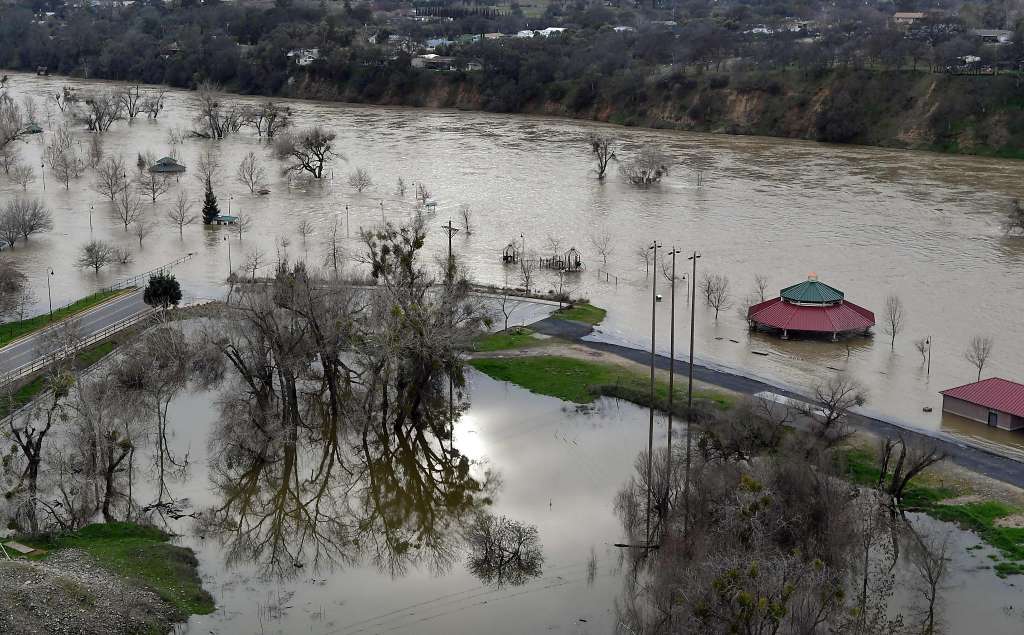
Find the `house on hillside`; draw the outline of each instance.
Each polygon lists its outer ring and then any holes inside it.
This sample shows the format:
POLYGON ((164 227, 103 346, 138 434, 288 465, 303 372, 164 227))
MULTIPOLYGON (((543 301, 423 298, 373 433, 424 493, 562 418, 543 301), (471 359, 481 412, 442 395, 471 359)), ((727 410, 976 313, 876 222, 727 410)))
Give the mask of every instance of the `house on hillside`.
POLYGON ((431 53, 432 54, 418 55, 413 57, 410 62, 412 67, 438 71, 453 71, 458 69, 454 57, 446 56, 442 56, 431 53))
POLYGON ((941 391, 943 398, 942 411, 1005 430, 1024 430, 1024 385, 1001 378, 989 378, 983 380, 941 391))
POLYGON ((926 14, 922 12, 895 12, 892 17, 892 22, 897 25, 904 26, 911 26, 925 19, 926 14))
POLYGON ((1006 44, 1011 43, 1013 32, 1008 30, 994 29, 972 29, 970 33, 984 42, 992 44, 1006 44))
POLYGON ((286 55, 290 60, 295 62, 298 66, 308 66, 321 57, 318 48, 311 48, 309 49, 294 49, 289 51, 286 55))

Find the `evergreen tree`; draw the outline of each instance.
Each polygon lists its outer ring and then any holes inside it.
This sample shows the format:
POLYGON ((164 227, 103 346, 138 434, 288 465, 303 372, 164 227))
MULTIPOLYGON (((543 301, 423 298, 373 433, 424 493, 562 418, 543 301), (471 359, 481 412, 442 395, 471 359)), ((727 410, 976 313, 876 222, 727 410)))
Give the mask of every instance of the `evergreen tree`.
POLYGON ((220 215, 220 211, 218 206, 217 199, 211 188, 207 186, 205 194, 205 198, 202 211, 203 215, 203 223, 208 225, 211 224, 216 216, 220 215))
POLYGON ((149 305, 165 308, 171 305, 176 305, 180 302, 182 295, 179 283, 173 274, 162 273, 150 276, 148 284, 144 291, 144 302, 149 305))

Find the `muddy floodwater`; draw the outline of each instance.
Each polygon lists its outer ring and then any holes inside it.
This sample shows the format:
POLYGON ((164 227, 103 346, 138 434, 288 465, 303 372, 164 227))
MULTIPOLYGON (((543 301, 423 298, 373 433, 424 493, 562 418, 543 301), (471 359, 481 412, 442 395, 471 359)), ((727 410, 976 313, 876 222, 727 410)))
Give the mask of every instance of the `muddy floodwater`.
MULTIPOLYGON (((108 203, 92 190, 91 171, 66 190, 50 173, 29 185, 56 213, 56 230, 10 252, 34 281, 41 308, 47 301, 45 275, 49 268, 55 305, 128 275, 150 269, 193 251, 197 256, 176 270, 189 297, 220 297, 230 261, 236 269, 253 250, 322 261, 322 237, 337 218, 349 236, 350 253, 358 253, 358 228, 413 216, 412 184, 425 183, 437 201, 429 247, 440 255, 448 242, 440 226, 467 204, 472 210, 472 232, 460 231, 452 244, 480 282, 519 284, 517 272, 503 267, 499 252, 512 240, 539 256, 577 246, 587 269, 568 283, 574 292, 610 309, 600 337, 644 347, 649 340, 651 282, 635 250, 655 238, 684 252, 700 251, 699 270, 728 275, 733 305, 717 317, 698 298, 696 354, 700 360, 803 390, 824 375, 845 370, 860 379, 871 392, 867 408, 913 426, 959 434, 1008 454, 1024 457, 1024 434, 987 429, 983 424, 942 418, 938 391, 975 380, 976 371, 962 356, 972 335, 992 335, 996 346, 983 374, 1024 381, 1024 239, 1004 238, 999 226, 1001 213, 1024 188, 1024 162, 747 137, 718 136, 609 127, 557 119, 464 112, 385 108, 291 101, 297 125, 321 124, 336 132, 347 161, 335 161, 324 183, 290 188, 267 145, 248 130, 220 142, 187 139, 177 150, 188 167, 208 146, 216 149, 223 167, 216 188, 222 210, 249 214, 254 224, 241 241, 226 228, 186 227, 183 238, 163 219, 179 188, 190 192, 199 208, 202 190, 190 171, 148 212, 160 226, 139 251, 138 241, 122 230, 108 203), (874 338, 854 338, 845 343, 789 340, 749 331, 741 314, 757 273, 768 277, 770 295, 811 273, 844 291, 851 301, 874 310, 880 322, 874 338), (675 159, 670 176, 647 190, 631 188, 614 172, 602 184, 594 176, 583 137, 598 129, 619 139, 619 156, 628 157, 643 144, 659 144, 675 159), (94 274, 75 268, 75 252, 91 235, 136 249, 135 262, 94 274), (233 177, 239 161, 252 150, 265 165, 270 195, 255 197, 233 177), (896 293, 906 306, 905 327, 891 347, 881 325, 885 297, 896 293), (360 195, 347 185, 347 174, 357 166, 369 170, 375 184, 360 195), (687 162, 698 153, 714 159, 701 188, 687 162), (930 376, 912 342, 927 335, 934 339, 930 376), (295 231, 300 220, 313 221, 318 233, 304 243, 295 231), (608 234, 613 248, 605 263, 593 246, 608 234), (411 188, 404 198, 394 194, 400 176, 411 188)), ((105 137, 106 152, 124 157, 133 172, 137 153, 170 154, 168 131, 188 129, 193 113, 189 92, 169 91, 166 111, 155 121, 118 122, 105 137)), ((84 90, 108 87, 101 83, 12 74, 10 95, 36 97, 41 125, 50 131, 60 123, 60 111, 43 101, 66 83, 84 90)), ((667 351, 669 302, 659 304, 658 348, 667 351)), ((38 168, 45 132, 22 147, 25 158, 38 168)), ((679 334, 687 333, 687 301, 677 301, 679 334)), ((0 195, 15 196, 20 187, 0 177, 0 195)), ((550 288, 553 281, 542 275, 536 287, 550 288)))
MULTIPOLYGON (((334 506, 334 497, 353 494, 331 490, 323 497, 312 495, 318 483, 306 481, 307 463, 292 485, 268 479, 279 487, 258 492, 240 518, 247 531, 213 531, 191 516, 161 520, 198 554, 204 585, 217 601, 215 614, 190 618, 176 633, 234 635, 261 633, 335 635, 361 633, 612 633, 617 623, 615 608, 630 570, 614 544, 625 539, 612 505, 615 494, 633 473, 636 456, 645 447, 648 413, 631 404, 605 398, 584 409, 470 372, 469 395, 473 403, 457 423, 454 445, 472 460, 472 477, 494 485, 481 511, 535 527, 540 564, 523 575, 494 576, 471 566, 473 555, 464 524, 439 506, 410 505, 417 512, 410 517, 404 499, 380 507, 334 506), (339 511, 360 518, 360 540, 341 549, 332 544, 329 530, 339 511), (413 517, 422 540, 403 547, 391 532, 401 533, 396 519, 413 517), (310 521, 322 513, 320 531, 310 521)), ((942 597, 943 614, 950 632, 963 633, 981 626, 991 635, 1017 635, 1024 625, 1017 580, 996 578, 987 555, 993 553, 974 534, 916 515, 912 521, 933 535, 949 535, 952 571, 942 597)), ((188 458, 188 471, 167 481, 167 493, 182 504, 181 512, 200 516, 231 506, 231 499, 248 488, 250 473, 243 469, 234 481, 217 435, 217 393, 183 393, 170 404, 171 455, 188 458)), ((900 560, 893 609, 913 603, 913 571, 900 560)), ((152 473, 141 468, 136 493, 143 499, 156 494, 152 473)), ((665 444, 664 421, 658 418, 655 445, 665 444)), ((378 463, 374 470, 378 475, 394 467, 378 463)))

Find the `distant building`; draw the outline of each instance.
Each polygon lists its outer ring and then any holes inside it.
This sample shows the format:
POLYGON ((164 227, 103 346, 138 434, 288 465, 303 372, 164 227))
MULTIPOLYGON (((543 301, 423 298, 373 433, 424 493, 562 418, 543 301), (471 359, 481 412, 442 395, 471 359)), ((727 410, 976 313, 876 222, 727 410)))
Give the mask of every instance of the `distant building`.
POLYGON ((981 39, 983 42, 997 44, 1005 44, 1010 43, 1013 34, 1012 31, 996 29, 972 29, 971 34, 981 39))
POLYGON ((446 38, 432 38, 425 41, 425 48, 431 51, 439 47, 450 46, 456 43, 455 42, 446 38))
POLYGON ((180 174, 186 172, 186 167, 173 158, 171 157, 162 157, 153 165, 148 169, 150 173, 165 174, 180 174))
POLYGON ((635 28, 630 26, 616 26, 612 28, 616 32, 631 32, 635 31, 635 28))
POLYGON ((562 27, 548 27, 541 30, 536 31, 536 34, 546 37, 553 35, 560 34, 566 31, 566 28, 562 27))
POLYGON ((990 378, 942 391, 943 399, 942 411, 950 413, 994 427, 1010 431, 1024 429, 1024 385, 1000 378, 990 378))
POLYGON ((442 56, 435 54, 415 55, 411 60, 412 67, 438 71, 453 71, 457 69, 454 57, 446 56, 442 56))
POLYGON ((312 48, 310 49, 293 49, 287 53, 287 57, 295 62, 298 66, 308 66, 321 57, 318 48, 312 48))
POLYGON ((893 14, 892 20, 895 24, 909 26, 925 19, 926 14, 922 12, 897 12, 893 14))
POLYGON ((532 30, 522 30, 518 32, 512 37, 521 38, 531 38, 535 36, 536 32, 532 30))
POLYGON ((505 34, 498 32, 492 32, 484 34, 484 39, 491 40, 497 40, 506 37, 505 34))

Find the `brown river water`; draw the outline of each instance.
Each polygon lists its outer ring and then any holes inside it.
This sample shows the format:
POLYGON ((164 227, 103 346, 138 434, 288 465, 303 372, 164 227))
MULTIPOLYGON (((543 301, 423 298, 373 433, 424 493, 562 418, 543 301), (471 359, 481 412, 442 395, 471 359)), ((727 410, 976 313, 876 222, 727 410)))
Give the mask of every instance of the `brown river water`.
MULTIPOLYGON (((506 278, 499 251, 511 240, 524 240, 528 252, 546 253, 549 238, 581 250, 588 269, 569 286, 610 311, 599 336, 641 347, 650 345, 650 281, 634 251, 652 239, 702 253, 699 269, 730 276, 733 305, 716 319, 697 297, 696 355, 699 360, 804 390, 818 379, 841 368, 858 378, 869 389, 868 409, 917 427, 959 434, 1003 452, 1024 458, 1024 436, 941 415, 939 390, 973 381, 977 372, 962 356, 972 334, 993 335, 996 348, 983 374, 1024 381, 1024 275, 1024 240, 1004 238, 999 228, 1000 212, 1024 190, 1024 162, 758 138, 618 128, 550 118, 291 101, 297 125, 321 124, 338 133, 337 146, 349 159, 333 163, 333 178, 322 184, 290 188, 266 144, 248 131, 219 142, 190 139, 178 148, 183 163, 190 166, 207 146, 215 146, 224 169, 216 189, 222 209, 250 213, 255 226, 240 240, 225 228, 187 227, 182 240, 163 217, 181 187, 201 203, 201 187, 189 173, 149 211, 161 224, 132 263, 95 274, 75 268, 76 250, 92 235, 138 249, 138 240, 123 232, 108 203, 91 189, 91 172, 65 190, 50 173, 28 188, 54 209, 57 228, 10 253, 34 282, 42 310, 46 305, 45 273, 50 266, 55 306, 128 275, 156 267, 191 251, 198 256, 176 270, 188 297, 222 296, 229 254, 236 269, 254 248, 274 255, 278 238, 287 238, 290 256, 322 259, 322 235, 335 217, 350 227, 350 253, 358 253, 357 228, 379 223, 382 215, 394 222, 414 215, 412 183, 426 183, 439 203, 428 247, 441 254, 447 243, 440 226, 464 204, 474 209, 474 232, 455 236, 454 246, 480 282, 502 283, 506 278), (739 312, 759 273, 768 276, 770 292, 804 279, 811 271, 881 317, 886 295, 897 294, 906 306, 906 326, 892 350, 879 324, 876 337, 841 343, 781 340, 766 334, 751 334, 739 312), (645 190, 630 187, 614 172, 602 184, 594 176, 583 137, 596 128, 618 137, 624 158, 646 143, 659 144, 678 162, 663 183, 645 190), (271 195, 257 198, 233 178, 237 164, 248 151, 255 151, 267 169, 271 195), (346 175, 357 166, 368 169, 376 184, 361 195, 348 186, 346 175), (912 342, 928 334, 935 339, 930 377, 912 342), (686 162, 696 154, 714 157, 701 188, 686 162), (301 218, 315 222, 319 235, 303 245, 295 230, 301 218), (591 240, 608 233, 615 247, 604 264, 591 240), (411 186, 404 199, 393 193, 398 176, 411 186)), ((168 130, 188 128, 193 112, 188 91, 169 91, 166 110, 157 121, 118 122, 105 137, 106 153, 122 155, 132 171, 137 152, 169 153, 168 130)), ((43 108, 44 98, 66 84, 101 88, 105 83, 11 74, 10 95, 35 95, 43 128, 54 129, 62 118, 56 107, 43 108)), ((681 296, 677 305, 678 354, 686 353, 688 305, 681 296)), ((668 301, 659 305, 658 349, 668 351, 668 301)), ((25 144, 22 153, 38 167, 42 135, 25 144)), ((0 197, 14 196, 20 187, 0 178, 0 197)), ((551 288, 551 280, 542 276, 538 288, 551 288)))

